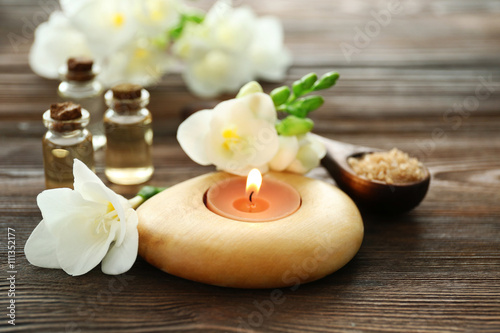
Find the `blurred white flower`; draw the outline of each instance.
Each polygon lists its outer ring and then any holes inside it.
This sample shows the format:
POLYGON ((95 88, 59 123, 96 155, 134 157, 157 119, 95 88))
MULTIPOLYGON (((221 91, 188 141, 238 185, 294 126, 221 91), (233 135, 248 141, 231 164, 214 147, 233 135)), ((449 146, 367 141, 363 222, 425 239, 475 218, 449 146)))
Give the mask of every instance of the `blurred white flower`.
POLYGON ((274 81, 283 79, 292 57, 283 44, 283 27, 276 18, 268 17, 259 18, 248 6, 233 8, 230 1, 224 0, 217 1, 204 18, 196 11, 185 6, 182 0, 60 0, 62 10, 52 14, 49 22, 41 24, 37 29, 30 56, 30 65, 38 75, 49 78, 57 78, 59 68, 64 65, 69 57, 85 55, 93 58, 103 72, 98 78, 106 86, 125 81, 146 85, 155 84, 171 67, 174 57, 181 59, 184 63, 183 77, 189 89, 199 97, 212 97, 225 92, 233 92, 247 82, 257 78, 274 81))
POLYGON ((134 40, 139 26, 137 22, 134 18, 133 6, 134 0, 78 0, 74 1, 65 1, 61 2, 62 9, 74 27, 79 31, 85 35, 94 56, 98 58, 102 58, 113 53, 126 44, 134 40))
POLYGON ((275 126, 277 115, 272 99, 265 93, 254 93, 240 98, 225 101, 219 104, 212 110, 201 110, 188 118, 178 127, 177 138, 182 148, 191 159, 197 163, 203 165, 213 164, 220 170, 239 175, 246 175, 253 168, 258 168, 262 173, 268 170, 267 165, 277 152, 279 147, 279 141, 275 126))
POLYGON ((61 268, 67 273, 74 276, 85 274, 102 262, 102 271, 107 274, 120 274, 129 270, 135 261, 138 253, 138 232, 137 228, 138 220, 137 214, 128 201, 105 186, 99 178, 81 162, 74 159, 74 190, 67 188, 56 189, 43 191, 37 198, 37 202, 42 214, 43 219, 31 234, 25 245, 25 254, 29 262, 36 266, 47 268, 61 268))
POLYGON ((156 38, 161 35, 165 35, 172 27, 179 23, 180 17, 180 4, 178 0, 135 0, 133 6, 133 10, 134 16, 146 36, 156 38))
POLYGON ((105 86, 112 86, 119 83, 130 82, 146 86, 159 82, 162 76, 170 67, 173 61, 170 57, 166 55, 164 50, 156 45, 153 41, 144 38, 140 38, 120 49, 104 59, 101 64, 102 70, 99 79, 105 86))
POLYGON ((288 68, 292 62, 292 57, 290 51, 284 47, 284 35, 282 26, 280 22, 276 17, 261 17, 257 21, 254 40, 250 48, 251 61, 255 72, 255 77, 271 81, 280 81, 284 79, 288 68))
POLYGON ((199 57, 195 59, 191 59, 187 61, 185 69, 183 73, 183 77, 188 87, 196 95, 207 98, 215 96, 225 92, 230 92, 236 90, 252 78, 251 67, 244 57, 236 57, 229 53, 219 49, 213 49, 203 54, 199 57))
POLYGON ((224 92, 234 92, 245 83, 255 78, 262 78, 268 80, 282 80, 291 61, 290 54, 283 44, 283 31, 279 20, 268 17, 259 19, 249 7, 232 8, 229 2, 220 0, 211 8, 202 24, 189 23, 174 48, 175 53, 186 62, 183 76, 189 88, 196 94, 203 97, 212 97, 224 92))
POLYGON ((64 65, 68 58, 76 56, 92 56, 88 45, 85 36, 73 27, 67 17, 61 11, 55 11, 50 16, 48 21, 39 25, 35 31, 35 39, 30 51, 29 58, 29 63, 32 69, 36 74, 46 78, 55 79, 59 77, 59 69, 63 63, 64 65))

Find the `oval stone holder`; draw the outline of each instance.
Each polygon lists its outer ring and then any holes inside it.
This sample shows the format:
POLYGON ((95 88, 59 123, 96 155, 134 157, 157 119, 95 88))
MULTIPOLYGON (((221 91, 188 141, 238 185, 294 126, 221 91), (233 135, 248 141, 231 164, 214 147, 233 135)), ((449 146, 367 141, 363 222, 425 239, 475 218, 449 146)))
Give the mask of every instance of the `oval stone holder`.
POLYGON ((204 196, 209 187, 221 181, 235 176, 221 172, 202 175, 178 184, 154 196, 138 209, 139 221, 139 254, 149 263, 170 274, 195 281, 219 286, 241 288, 275 288, 291 286, 316 280, 334 272, 351 260, 360 248, 363 237, 363 223, 357 207, 347 195, 332 185, 322 181, 288 173, 267 173, 263 179, 272 178, 288 183, 300 193, 302 200, 301 206, 294 214, 278 220, 266 222, 245 222, 233 220, 215 214, 205 206, 204 196))

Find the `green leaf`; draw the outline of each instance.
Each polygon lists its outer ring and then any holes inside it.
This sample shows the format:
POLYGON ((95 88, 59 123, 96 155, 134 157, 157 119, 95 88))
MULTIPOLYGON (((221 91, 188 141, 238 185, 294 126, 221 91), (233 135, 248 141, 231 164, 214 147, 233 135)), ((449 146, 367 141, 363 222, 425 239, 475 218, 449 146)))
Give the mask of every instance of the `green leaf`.
POLYGON ((277 107, 283 104, 287 101, 290 96, 291 92, 289 87, 287 86, 282 86, 271 91, 270 95, 273 101, 275 106, 277 107))
POLYGON ((166 189, 165 187, 145 186, 140 189, 140 190, 137 194, 137 195, 142 197, 145 200, 147 200, 157 194, 166 189))
POLYGON ((291 115, 281 121, 276 125, 276 129, 279 134, 285 136, 289 136, 305 134, 311 131, 314 126, 314 122, 308 118, 304 119, 291 115))
POLYGON ((339 77, 339 73, 335 72, 331 72, 324 74, 319 81, 314 84, 313 89, 315 91, 327 89, 333 86, 336 82, 339 77))

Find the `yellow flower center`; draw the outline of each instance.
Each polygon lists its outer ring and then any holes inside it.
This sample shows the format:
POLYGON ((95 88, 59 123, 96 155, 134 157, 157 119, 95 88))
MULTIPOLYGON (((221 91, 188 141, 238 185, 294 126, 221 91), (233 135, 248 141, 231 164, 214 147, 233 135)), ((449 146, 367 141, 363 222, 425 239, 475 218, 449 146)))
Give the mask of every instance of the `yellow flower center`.
POLYGON ((134 53, 135 58, 139 59, 143 59, 147 57, 149 55, 149 51, 147 49, 143 48, 137 48, 134 53))
POLYGON ((113 25, 117 28, 119 28, 123 25, 125 21, 125 17, 120 13, 114 13, 112 17, 112 21, 113 25))
POLYGON ((111 225, 113 223, 119 221, 119 219, 115 209, 111 202, 108 202, 108 204, 107 209, 105 214, 97 216, 95 220, 96 229, 95 230, 96 234, 98 234, 102 232, 107 233, 110 231, 111 225))
POLYGON ((107 213, 114 211, 115 209, 111 202, 108 202, 107 211, 107 213))
POLYGON ((241 143, 241 138, 237 133, 237 129, 235 128, 226 128, 222 133, 222 137, 225 139, 222 145, 223 145, 224 149, 229 150, 233 150, 234 146, 240 143, 241 143))
POLYGON ((159 10, 154 10, 152 11, 151 12, 150 17, 152 21, 158 22, 162 20, 164 16, 162 12, 159 10))

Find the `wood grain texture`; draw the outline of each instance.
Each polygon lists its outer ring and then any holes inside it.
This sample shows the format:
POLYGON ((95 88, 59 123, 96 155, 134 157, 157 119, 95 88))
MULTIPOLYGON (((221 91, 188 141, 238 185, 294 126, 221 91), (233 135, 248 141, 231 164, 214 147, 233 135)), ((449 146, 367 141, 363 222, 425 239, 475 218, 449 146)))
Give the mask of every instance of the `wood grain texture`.
MULTIPOLYGON (((0 0, 0 241, 2 254, 0 264, 1 332, 428 332, 500 332, 500 134, 500 6, 498 0, 401 0, 404 11, 397 15, 349 59, 342 53, 341 42, 354 45, 357 28, 363 31, 375 12, 387 9, 387 2, 366 0, 254 1, 234 1, 252 6, 261 15, 279 15, 285 27, 285 40, 295 59, 285 81, 288 85, 311 70, 320 73, 336 69, 342 75, 335 88, 324 93, 326 104, 313 115, 316 133, 337 140, 386 150, 395 146, 419 157, 432 173, 431 185, 425 200, 409 214, 387 218, 362 212, 365 228, 365 236, 360 251, 350 263, 335 273, 315 282, 277 291, 229 289, 196 283, 163 273, 140 258, 127 274, 115 277, 103 275, 99 268, 79 278, 70 277, 61 271, 37 268, 28 264, 22 250, 26 239, 41 218, 35 197, 44 187, 40 136, 45 132, 40 117, 56 97, 56 82, 37 77, 28 67, 28 50, 33 37, 27 22, 44 21, 42 2, 31 0, 0 0), (7 231, 8 227, 16 229, 16 327, 7 324, 7 231), (15 46, 9 42, 9 32, 23 37, 23 43, 15 46), (484 97, 475 104, 478 90, 484 97)), ((155 130, 154 154, 155 173, 150 184, 169 186, 213 170, 193 163, 182 151, 174 139, 182 108, 200 101, 189 93, 178 74, 170 74, 150 90, 155 130)), ((137 187, 110 185, 113 190, 130 197, 137 191, 137 187)), ((310 176, 334 183, 323 168, 316 168, 310 176)), ((100 152, 96 155, 98 175, 102 177, 104 155, 100 152)), ((265 91, 271 91, 278 83, 264 83, 265 91)), ((204 0, 196 2, 207 9, 213 1, 204 0)))

